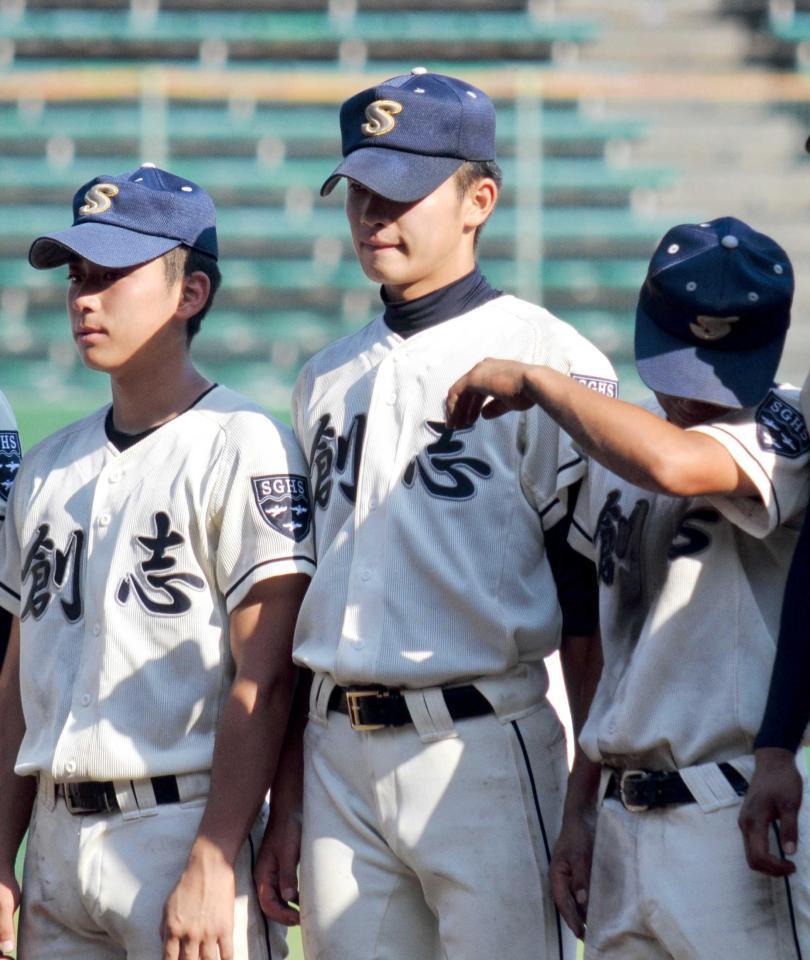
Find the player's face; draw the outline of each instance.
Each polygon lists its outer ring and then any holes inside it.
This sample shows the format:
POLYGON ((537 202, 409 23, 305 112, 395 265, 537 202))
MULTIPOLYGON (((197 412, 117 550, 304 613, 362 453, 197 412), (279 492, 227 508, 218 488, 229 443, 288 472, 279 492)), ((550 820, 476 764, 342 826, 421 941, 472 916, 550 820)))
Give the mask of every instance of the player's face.
POLYGON ((656 397, 660 405, 665 412, 669 421, 674 424, 683 428, 694 426, 725 416, 731 408, 694 399, 676 397, 656 392, 656 397))
POLYGON ((169 288, 164 262, 159 258, 134 267, 110 269, 80 258, 68 265, 67 307, 73 336, 84 363, 93 369, 114 373, 134 362, 152 362, 151 357, 164 358, 184 343, 185 335, 183 324, 174 321, 181 294, 181 280, 169 288))
POLYGON ((414 299, 448 284, 470 272, 474 266, 474 231, 478 224, 476 207, 467 199, 459 196, 453 176, 425 198, 410 205, 389 200, 350 180, 345 205, 355 250, 363 270, 370 279, 385 286, 391 299, 414 299))

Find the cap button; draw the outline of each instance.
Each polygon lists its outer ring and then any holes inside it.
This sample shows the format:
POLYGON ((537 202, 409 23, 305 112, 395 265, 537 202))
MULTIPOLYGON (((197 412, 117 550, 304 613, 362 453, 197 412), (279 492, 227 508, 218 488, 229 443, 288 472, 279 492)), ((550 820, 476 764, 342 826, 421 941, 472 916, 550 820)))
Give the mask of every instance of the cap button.
POLYGON ((428 73, 428 69, 422 66, 416 66, 410 70, 411 75, 423 75, 428 73))
POLYGON ((721 239, 721 243, 725 248, 730 249, 734 249, 739 246, 739 242, 737 237, 731 234, 728 234, 721 239))

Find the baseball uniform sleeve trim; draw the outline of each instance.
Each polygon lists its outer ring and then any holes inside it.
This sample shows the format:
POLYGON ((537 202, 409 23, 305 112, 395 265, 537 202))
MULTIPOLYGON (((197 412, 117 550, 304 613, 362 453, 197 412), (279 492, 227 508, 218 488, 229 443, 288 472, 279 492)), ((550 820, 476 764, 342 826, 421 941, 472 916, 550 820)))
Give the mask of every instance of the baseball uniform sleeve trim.
POLYGON ((753 482, 759 493, 759 498, 745 497, 711 496, 707 498, 727 519, 746 532, 761 539, 782 523, 782 516, 775 487, 764 466, 751 453, 736 435, 716 424, 691 428, 713 437, 725 447, 738 465, 753 482))
POLYGON ((241 577, 225 594, 227 607, 229 614, 243 600, 252 586, 261 581, 273 577, 297 573, 311 574, 316 565, 315 561, 307 557, 298 557, 291 556, 266 560, 256 564, 241 577), (265 568, 273 568, 271 571, 265 568))
POLYGON ((21 596, 16 592, 1 581, 0 583, 0 599, 0 607, 9 610, 14 616, 19 616, 21 596), (13 601, 8 598, 13 598, 13 601))

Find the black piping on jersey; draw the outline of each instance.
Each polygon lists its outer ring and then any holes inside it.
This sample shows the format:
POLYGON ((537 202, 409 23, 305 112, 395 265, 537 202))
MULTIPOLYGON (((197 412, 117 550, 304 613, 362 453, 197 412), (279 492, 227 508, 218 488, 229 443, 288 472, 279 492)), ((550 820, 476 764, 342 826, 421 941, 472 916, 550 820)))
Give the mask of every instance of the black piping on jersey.
POLYGON ((256 564, 243 574, 231 587, 225 594, 226 599, 238 588, 240 584, 256 570, 263 566, 291 560, 299 560, 310 564, 314 567, 318 566, 312 558, 301 555, 291 555, 293 556, 280 557, 262 561, 256 564))
MULTIPOLYGON (((258 896, 258 890, 256 890, 257 907, 263 923, 268 960, 272 960, 272 952, 268 921, 261 906, 258 896)), ((251 864, 251 879, 255 870, 255 864, 256 860, 253 839, 249 832, 247 840, 249 844, 251 864)))
MULTIPOLYGON (((777 515, 777 526, 781 525, 781 512, 772 479, 765 471, 756 459, 755 462, 768 482, 776 509, 777 515)), ((715 424, 711 424, 712 428, 722 433, 732 439, 739 446, 743 446, 740 440, 733 434, 724 429, 720 426, 715 424)))
POLYGON ((559 498, 556 498, 548 504, 538 515, 541 520, 547 513, 548 513, 557 505, 560 503, 559 498))
POLYGON ((587 533, 585 529, 576 521, 575 517, 571 516, 571 524, 589 543, 594 544, 594 537, 587 533))
MULTIPOLYGON (((784 880, 792 932, 794 945, 796 949, 796 954, 797 960, 803 960, 803 956, 798 936, 795 914, 791 889, 788 876, 784 876, 784 880)), ((782 847, 779 827, 777 823, 773 822, 772 824, 776 838, 778 848, 781 858, 785 859, 784 851, 782 847)))
POLYGON ((21 599, 21 595, 17 593, 1 581, 0 582, 0 587, 12 596, 18 601, 21 599))
POLYGON ((558 467, 557 472, 558 475, 566 470, 571 468, 575 466, 583 461, 583 456, 576 456, 573 460, 569 461, 558 467))
MULTIPOLYGON (((541 810, 536 783, 527 749, 517 721, 511 721, 511 725, 515 732, 521 751, 529 778, 535 808, 541 832, 548 865, 551 863, 551 850, 541 810)), ((554 909, 555 915, 559 956, 559 960, 563 960, 564 957, 560 914, 555 905, 554 909)))

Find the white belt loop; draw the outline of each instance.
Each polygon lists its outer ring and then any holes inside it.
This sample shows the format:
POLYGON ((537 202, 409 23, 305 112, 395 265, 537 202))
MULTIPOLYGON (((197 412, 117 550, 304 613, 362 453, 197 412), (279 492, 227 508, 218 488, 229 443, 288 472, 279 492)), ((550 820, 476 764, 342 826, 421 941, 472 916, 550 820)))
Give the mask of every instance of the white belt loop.
POLYGON ((741 803, 741 798, 719 767, 717 763, 707 763, 679 769, 681 778, 689 789, 701 810, 708 813, 726 807, 741 803))
POLYGON ((616 771, 612 767, 603 765, 601 768, 600 779, 597 796, 597 808, 601 807, 608 789, 611 778, 616 771))
POLYGON ((457 737, 459 735, 449 711, 441 688, 434 687, 421 690, 403 690, 402 694, 404 698, 416 730, 422 742, 427 743, 457 737))
POLYGON ((40 772, 38 776, 37 793, 37 799, 48 812, 52 812, 55 808, 56 802, 56 783, 52 777, 48 774, 40 772))
POLYGON ((124 820, 132 820, 155 815, 157 811, 154 794, 150 781, 146 780, 133 781, 129 780, 114 780, 113 787, 120 812, 124 820))
POLYGON ((328 706, 330 697, 336 685, 335 680, 328 674, 314 674, 310 694, 309 719, 323 725, 328 725, 328 706))
POLYGON ((207 797, 210 790, 210 782, 211 778, 209 772, 201 772, 175 776, 180 803, 188 802, 202 798, 207 797))

